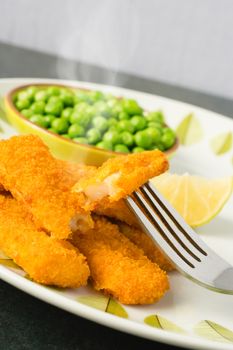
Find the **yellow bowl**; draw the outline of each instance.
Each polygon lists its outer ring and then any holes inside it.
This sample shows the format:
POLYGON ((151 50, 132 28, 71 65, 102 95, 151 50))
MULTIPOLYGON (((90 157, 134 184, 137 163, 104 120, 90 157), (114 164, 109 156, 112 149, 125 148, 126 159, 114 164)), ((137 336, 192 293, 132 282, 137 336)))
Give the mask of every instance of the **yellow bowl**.
MULTIPOLYGON (((10 124, 14 126, 21 134, 34 134, 39 136, 48 146, 55 157, 66 160, 98 166, 100 165, 109 158, 126 153, 115 152, 101 149, 94 146, 81 144, 68 139, 66 139, 43 128, 33 123, 23 116, 16 108, 13 102, 13 98, 16 93, 25 88, 31 86, 37 86, 42 87, 51 86, 51 84, 31 84, 29 85, 23 85, 11 90, 4 98, 5 109, 7 118, 10 124)), ((168 150, 164 153, 170 158, 177 149, 179 144, 178 140, 177 138, 175 144, 168 150)), ((74 89, 73 87, 56 84, 56 86, 65 87, 72 89, 74 89)))

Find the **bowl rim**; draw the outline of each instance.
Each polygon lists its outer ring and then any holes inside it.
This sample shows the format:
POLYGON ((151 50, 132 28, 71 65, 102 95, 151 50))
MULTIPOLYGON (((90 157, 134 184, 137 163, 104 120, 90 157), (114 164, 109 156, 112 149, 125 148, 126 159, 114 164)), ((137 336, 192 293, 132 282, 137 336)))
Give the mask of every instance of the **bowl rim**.
MULTIPOLYGON (((36 83, 34 84, 23 84, 16 87, 12 89, 5 95, 5 99, 9 106, 19 118, 23 119, 25 122, 39 130, 49 134, 50 135, 59 140, 70 143, 73 145, 77 145, 83 148, 89 149, 93 151, 102 153, 106 155, 109 154, 113 156, 122 155, 133 154, 132 152, 128 153, 114 151, 102 149, 98 147, 92 145, 84 144, 74 141, 71 139, 65 138, 58 134, 52 132, 32 122, 25 117, 23 115, 20 111, 18 111, 13 102, 13 95, 19 91, 32 86, 45 87, 54 86, 67 88, 71 90, 75 90, 92 91, 96 91, 94 90, 85 88, 66 84, 61 84, 57 83, 53 84, 45 83, 36 83)), ((168 150, 162 151, 167 157, 178 149, 179 143, 177 136, 176 136, 174 144, 168 150)), ((116 97, 121 98, 120 95, 116 97)), ((144 151, 150 151, 149 149, 144 151)))

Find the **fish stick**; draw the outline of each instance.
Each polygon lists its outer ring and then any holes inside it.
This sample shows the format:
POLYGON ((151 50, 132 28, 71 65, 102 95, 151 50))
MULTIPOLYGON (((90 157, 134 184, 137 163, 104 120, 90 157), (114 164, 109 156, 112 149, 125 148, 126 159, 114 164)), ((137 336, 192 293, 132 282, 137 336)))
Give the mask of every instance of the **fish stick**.
POLYGON ((101 205, 101 207, 108 207, 109 204, 127 196, 151 178, 165 172, 168 168, 168 162, 164 154, 157 150, 126 155, 108 159, 103 165, 96 170, 95 174, 88 177, 83 178, 73 187, 73 191, 79 193, 83 193, 86 204, 84 208, 92 210, 101 205))
MULTIPOLYGON (((108 207, 99 205, 95 210, 95 213, 102 215, 108 216, 108 217, 120 220, 114 223, 118 225, 121 234, 122 233, 137 246, 142 249, 145 255, 153 262, 157 263, 160 267, 162 269, 166 271, 171 271, 175 268, 155 244, 149 236, 141 230, 140 226, 137 219, 133 213, 129 209, 123 199, 116 202, 110 203, 108 207)), ((93 175, 95 171, 95 167, 92 167, 75 163, 74 164, 64 161, 62 165, 69 173, 69 177, 66 182, 72 187, 76 181, 80 179, 85 176, 93 175)))
POLYGON ((160 268, 166 271, 170 271, 174 270, 174 266, 171 263, 164 255, 161 251, 155 244, 151 238, 145 233, 141 230, 118 221, 116 224, 117 224, 121 233, 122 233, 131 241, 137 246, 141 248, 146 256, 153 262, 154 262, 161 267, 160 268))
POLYGON ((29 213, 13 198, 9 195, 4 195, 0 194, 0 249, 8 256, 14 260, 16 264, 23 268, 29 275, 36 282, 48 285, 53 285, 61 287, 78 287, 86 285, 90 272, 85 257, 79 252, 77 248, 67 241, 63 240, 58 240, 50 238, 43 230, 37 230, 33 222, 29 213))
POLYGON ((76 193, 71 193, 71 191, 67 191, 67 186, 66 181, 70 172, 67 169, 67 174, 64 174, 64 168, 50 153, 47 147, 37 136, 29 135, 27 136, 17 136, 7 140, 0 141, 0 182, 6 190, 11 192, 14 197, 31 212, 34 221, 38 229, 44 229, 51 233, 54 238, 61 239, 66 239, 71 235, 72 231, 78 228, 84 230, 93 226, 90 214, 81 208, 81 197, 76 193))
POLYGON ((89 265, 94 288, 114 297, 124 304, 149 304, 159 300, 169 288, 168 278, 165 272, 161 270, 157 264, 153 263, 144 255, 142 250, 137 247, 120 232, 117 226, 104 219, 105 218, 95 218, 95 225, 93 229, 83 234, 79 232, 73 234, 72 243, 77 246, 86 257, 89 265))

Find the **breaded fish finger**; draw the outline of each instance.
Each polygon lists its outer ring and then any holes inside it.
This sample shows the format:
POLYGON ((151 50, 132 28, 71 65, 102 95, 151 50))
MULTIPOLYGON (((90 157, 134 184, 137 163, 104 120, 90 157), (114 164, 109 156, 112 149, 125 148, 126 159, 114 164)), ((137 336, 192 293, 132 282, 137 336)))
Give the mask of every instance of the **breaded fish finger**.
POLYGON ((73 187, 73 191, 84 194, 86 201, 86 207, 89 209, 95 209, 98 205, 105 206, 109 206, 109 204, 127 196, 151 178, 162 173, 168 169, 168 162, 164 154, 157 150, 152 151, 148 151, 135 154, 126 155, 108 159, 103 165, 96 170, 95 174, 88 177, 83 178, 73 187))
POLYGON ((27 272, 32 279, 39 283, 49 285, 53 285, 61 287, 78 287, 86 285, 90 272, 85 257, 79 252, 77 248, 67 241, 52 239, 43 231, 37 230, 29 215, 25 209, 17 203, 17 201, 9 195, 0 195, 0 246, 1 250, 27 272))
POLYGON ((166 271, 170 271, 174 270, 174 266, 171 263, 164 255, 161 251, 155 244, 151 238, 145 233, 141 230, 118 221, 117 224, 121 233, 122 233, 131 241, 137 246, 141 248, 147 257, 153 262, 154 262, 161 267, 160 268, 166 271))
POLYGON ((148 304, 153 303, 162 297, 169 287, 168 279, 165 272, 160 269, 159 266, 152 262, 144 255, 142 250, 137 247, 131 242, 124 235, 120 233, 118 227, 105 219, 100 217, 95 219, 95 224, 94 228, 82 235, 80 232, 74 233, 72 241, 86 257, 90 268, 92 281, 96 290, 101 290, 107 294, 115 297, 121 302, 125 304, 148 304))
POLYGON ((34 221, 37 227, 51 232, 52 236, 58 239, 64 239, 69 237, 72 230, 78 227, 83 230, 92 226, 92 221, 89 213, 87 213, 80 207, 80 198, 78 194, 67 191, 67 186, 65 183, 64 170, 60 163, 51 155, 47 147, 37 136, 30 135, 26 136, 16 136, 8 140, 0 141, 0 182, 6 190, 11 192, 13 196, 31 212, 34 221))

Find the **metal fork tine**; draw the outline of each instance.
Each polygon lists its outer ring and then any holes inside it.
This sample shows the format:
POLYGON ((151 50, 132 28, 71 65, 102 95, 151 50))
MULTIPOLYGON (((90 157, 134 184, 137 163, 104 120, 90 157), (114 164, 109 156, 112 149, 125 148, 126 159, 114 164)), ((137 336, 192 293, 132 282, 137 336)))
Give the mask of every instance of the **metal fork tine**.
POLYGON ((127 204, 137 217, 143 228, 151 237, 154 241, 162 250, 182 274, 199 284, 216 291, 224 293, 233 294, 233 267, 214 252, 207 246, 185 222, 163 197, 162 195, 149 184, 145 184, 140 190, 135 192, 126 198, 127 204), (202 254, 202 259, 197 259, 196 252, 194 255, 192 248, 202 254), (176 230, 174 235, 174 226, 176 230))
POLYGON ((160 205, 180 231, 193 245, 196 249, 204 255, 207 255, 207 253, 204 249, 205 247, 208 252, 209 248, 205 245, 203 241, 201 241, 197 235, 190 227, 181 216, 160 193, 156 189, 150 182, 149 182, 144 185, 141 187, 147 189, 153 196, 155 201, 160 204, 160 205))
POLYGON ((191 250, 195 247, 190 243, 190 241, 186 236, 182 237, 180 230, 175 226, 173 221, 171 217, 167 211, 163 209, 163 207, 159 201, 155 199, 148 189, 144 186, 140 188, 140 189, 146 200, 150 199, 150 205, 159 218, 161 220, 168 230, 177 241, 178 244, 183 248, 195 259, 200 262, 202 260, 196 255, 198 252, 200 256, 200 251, 197 251, 196 254, 191 250))
POLYGON ((195 266, 194 265, 190 266, 187 262, 188 261, 185 257, 183 258, 182 254, 177 253, 175 246, 168 241, 162 236, 158 230, 151 222, 148 217, 148 212, 143 210, 137 203, 133 197, 131 196, 130 196, 126 198, 126 201, 130 208, 135 214, 137 216, 142 227, 149 235, 153 240, 162 250, 171 262, 175 262, 176 266, 182 270, 188 272, 187 270, 191 269, 195 266), (178 258, 178 262, 177 264, 177 260, 178 258))

